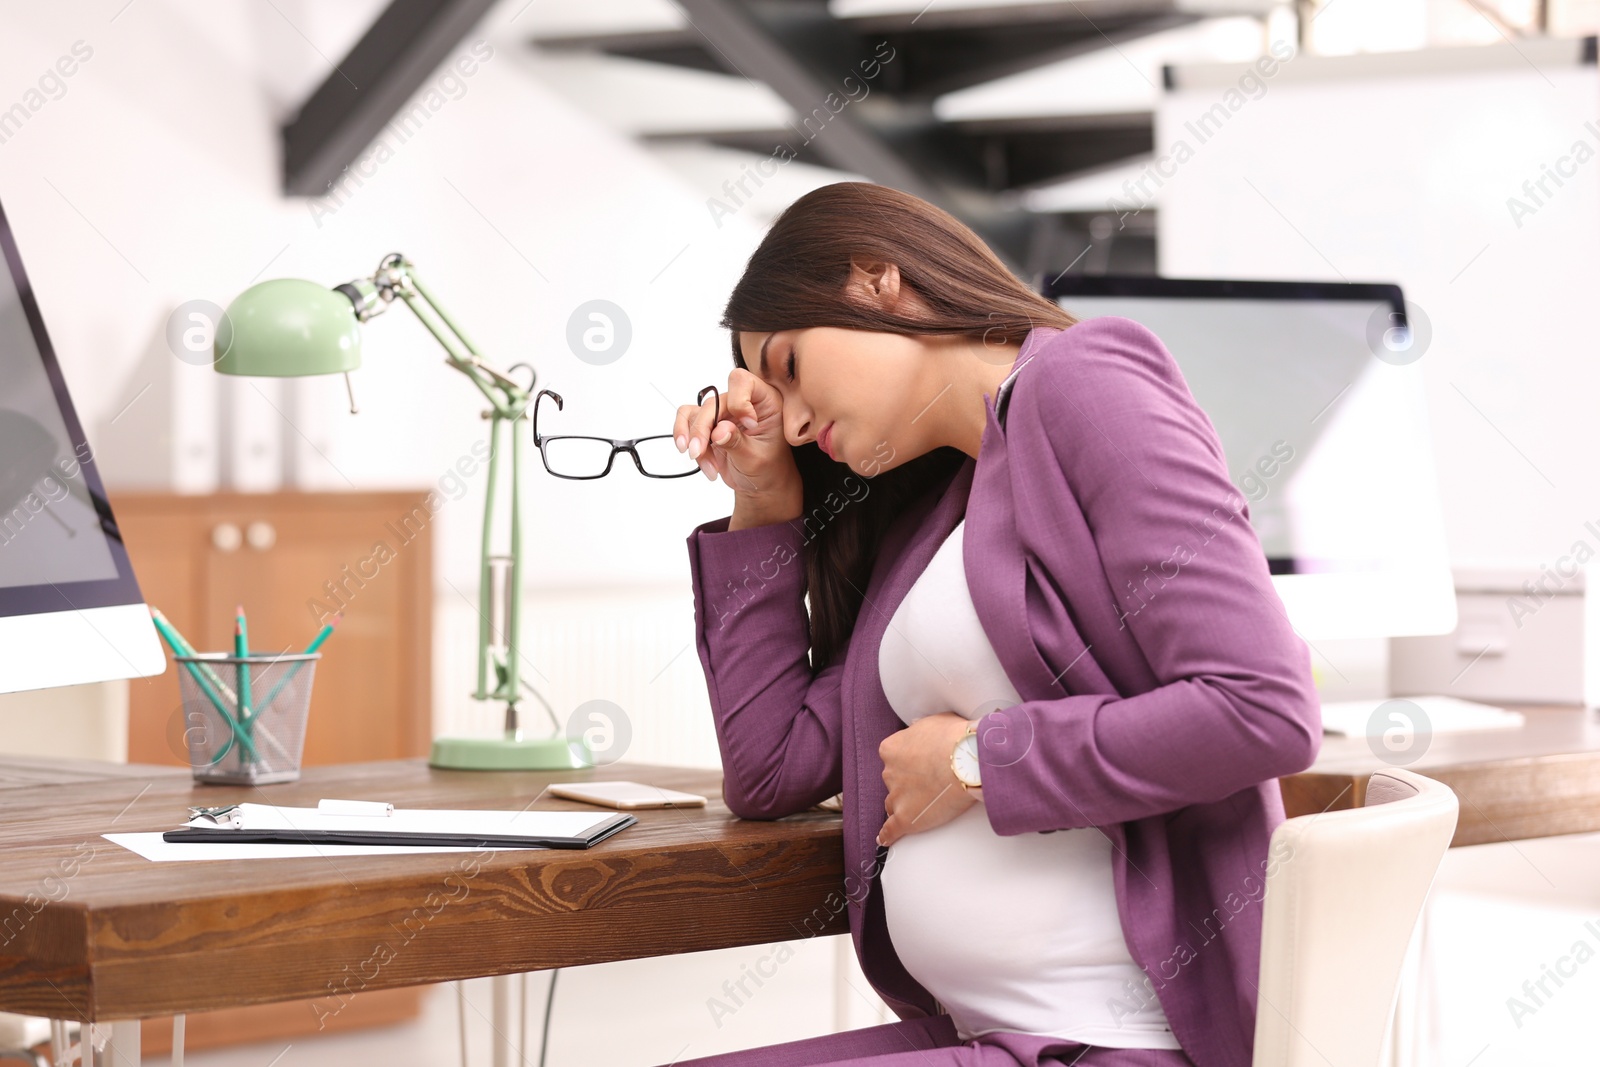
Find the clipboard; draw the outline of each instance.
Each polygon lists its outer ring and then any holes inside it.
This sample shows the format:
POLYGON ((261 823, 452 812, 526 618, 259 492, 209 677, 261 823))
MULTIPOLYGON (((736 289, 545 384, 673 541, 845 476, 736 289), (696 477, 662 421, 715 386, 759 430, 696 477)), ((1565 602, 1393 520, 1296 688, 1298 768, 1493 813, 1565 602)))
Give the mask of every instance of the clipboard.
POLYGON ((302 808, 247 803, 216 808, 191 808, 189 826, 163 833, 162 840, 173 843, 246 843, 446 846, 467 847, 587 849, 637 822, 637 817, 626 814, 595 814, 586 812, 449 810, 445 809, 395 809, 382 813, 347 814, 322 808, 302 808))

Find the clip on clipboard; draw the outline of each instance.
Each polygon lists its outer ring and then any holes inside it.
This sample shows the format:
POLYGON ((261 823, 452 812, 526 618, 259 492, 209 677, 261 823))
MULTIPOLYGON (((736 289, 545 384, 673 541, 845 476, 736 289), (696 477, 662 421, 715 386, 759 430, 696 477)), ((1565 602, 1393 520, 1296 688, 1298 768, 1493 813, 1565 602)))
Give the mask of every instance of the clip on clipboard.
POLYGON ((560 811, 503 811, 427 809, 395 809, 390 804, 355 801, 324 801, 315 809, 249 803, 189 809, 190 821, 185 828, 164 832, 162 840, 175 843, 245 843, 346 844, 586 849, 638 821, 634 815, 560 811))

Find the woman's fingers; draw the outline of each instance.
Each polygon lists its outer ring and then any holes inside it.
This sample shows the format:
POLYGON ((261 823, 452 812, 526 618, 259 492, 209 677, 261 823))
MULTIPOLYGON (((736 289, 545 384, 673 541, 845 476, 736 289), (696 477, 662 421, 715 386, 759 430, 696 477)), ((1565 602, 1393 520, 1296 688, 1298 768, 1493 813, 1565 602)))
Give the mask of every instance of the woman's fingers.
POLYGON ((760 381, 747 372, 736 368, 730 375, 726 407, 722 418, 736 420, 749 417, 754 414, 754 407, 751 396, 753 383, 760 381))
POLYGON ((761 418, 773 417, 777 419, 781 431, 783 408, 783 400, 782 395, 776 388, 757 378, 755 379, 759 391, 756 396, 757 404, 757 416, 761 418))
POLYGON ((781 415, 782 406, 781 398, 772 387, 748 370, 736 369, 730 377, 729 404, 728 417, 748 429, 752 429, 772 415, 781 415))
POLYGON ((697 407, 693 405, 680 405, 677 410, 671 432, 673 436, 674 443, 680 452, 685 451, 687 446, 687 429, 690 415, 697 407))
POLYGON ((672 430, 675 446, 682 452, 687 452, 696 437, 701 438, 701 447, 704 447, 704 438, 709 428, 708 424, 713 410, 712 401, 708 399, 703 405, 680 405, 672 430))
POLYGON ((799 478, 783 430, 781 393, 745 368, 735 368, 730 372, 727 391, 699 405, 680 406, 673 428, 674 444, 695 462, 708 479, 715 481, 719 476, 736 492, 768 492, 775 488, 790 489, 799 478))
POLYGON ((697 429, 690 446, 690 454, 698 463, 708 479, 714 481, 724 468, 718 460, 713 443, 720 443, 722 439, 717 436, 719 426, 726 426, 726 422, 714 424, 713 419, 717 410, 726 411, 726 393, 718 397, 721 403, 714 407, 708 402, 697 417, 697 429))
MULTIPOLYGON (((731 428, 753 431, 770 415, 781 415, 781 399, 770 386, 748 370, 736 367, 730 374, 728 391, 720 393, 715 404, 709 397, 703 405, 682 405, 674 422, 673 435, 675 446, 698 461, 708 452, 711 444, 723 444, 722 438, 712 439, 716 429, 712 419, 728 423, 731 428)), ((728 447, 738 447, 736 441, 728 447)))
POLYGON ((712 429, 711 422, 716 409, 713 400, 709 399, 704 404, 695 408, 688 427, 685 451, 693 458, 699 460, 706 450, 709 436, 712 429))
POLYGON ((715 474, 707 473, 714 480, 716 474, 726 475, 732 453, 740 447, 744 439, 744 433, 733 423, 725 419, 711 429, 710 438, 711 446, 705 458, 713 467, 715 474))
POLYGON ((704 405, 696 407, 689 420, 686 445, 685 449, 691 457, 698 457, 700 446, 698 440, 706 414, 704 405))

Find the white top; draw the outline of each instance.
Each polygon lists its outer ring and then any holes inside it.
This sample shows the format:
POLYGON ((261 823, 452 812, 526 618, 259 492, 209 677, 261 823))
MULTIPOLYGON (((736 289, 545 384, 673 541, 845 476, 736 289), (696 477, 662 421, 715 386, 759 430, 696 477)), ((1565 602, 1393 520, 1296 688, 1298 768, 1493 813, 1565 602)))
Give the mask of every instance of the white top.
MULTIPOLYGON (((1110 840, 1095 827, 1003 836, 993 832, 982 801, 940 827, 903 836, 889 847, 881 875, 887 925, 895 950, 909 973, 934 995, 951 1016, 962 1042, 991 1031, 1052 1035, 1104 1047, 1179 1049, 1163 1011, 1126 946, 1115 899, 1110 840)), ((942 544, 894 614, 878 651, 882 686, 896 714, 908 724, 924 716, 952 710, 970 719, 1020 702, 981 625, 972 602, 963 564, 964 519, 942 544)))

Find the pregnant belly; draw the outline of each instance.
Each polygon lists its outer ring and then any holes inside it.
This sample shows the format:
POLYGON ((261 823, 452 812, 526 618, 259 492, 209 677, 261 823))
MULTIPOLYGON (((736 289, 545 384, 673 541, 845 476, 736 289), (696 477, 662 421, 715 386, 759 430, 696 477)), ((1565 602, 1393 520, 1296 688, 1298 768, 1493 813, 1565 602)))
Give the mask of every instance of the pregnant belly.
POLYGON ((1044 975, 1080 967, 1095 972, 1131 962, 1116 906, 1110 840, 1096 828, 1002 836, 995 833, 980 802, 944 826, 900 838, 890 847, 881 874, 887 926, 897 953, 911 975, 948 1005, 940 987, 950 990, 978 975, 997 985, 1028 986, 1044 975))

